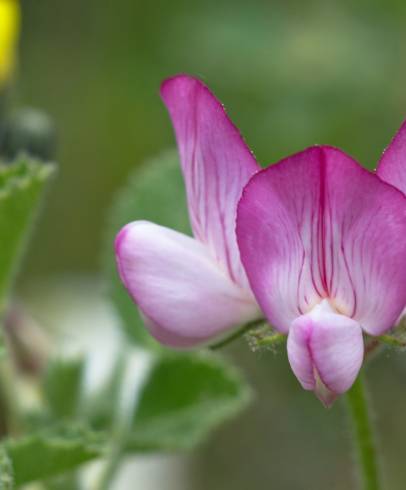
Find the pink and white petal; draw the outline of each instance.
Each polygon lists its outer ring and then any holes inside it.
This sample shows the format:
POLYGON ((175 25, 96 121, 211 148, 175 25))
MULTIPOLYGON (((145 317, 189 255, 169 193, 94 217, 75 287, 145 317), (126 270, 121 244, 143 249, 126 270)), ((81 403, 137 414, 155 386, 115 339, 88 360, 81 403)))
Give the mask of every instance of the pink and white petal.
POLYGON ((196 238, 207 245, 215 258, 222 263, 232 279, 243 287, 248 287, 246 276, 241 264, 235 234, 236 207, 243 188, 253 174, 259 170, 259 166, 237 130, 226 114, 222 105, 201 81, 186 75, 179 75, 165 81, 161 88, 161 96, 169 111, 176 134, 187 192, 190 218, 193 231, 196 238))
POLYGON ((392 141, 383 154, 378 165, 376 173, 381 179, 395 187, 405 194, 406 194, 406 120, 396 134, 392 141))
POLYGON ((354 383, 362 364, 364 352, 364 346, 361 326, 352 319, 332 312, 325 299, 321 304, 316 306, 311 313, 301 316, 294 321, 289 332, 287 347, 289 361, 293 371, 304 389, 313 391, 326 406, 330 406, 338 396, 346 392, 354 383))
POLYGON ((404 195, 363 168, 340 150, 329 147, 312 147, 260 172, 252 178, 245 189, 238 208, 237 233, 241 256, 253 291, 262 309, 274 326, 285 333, 296 317, 307 313, 324 298, 331 298, 336 310, 360 323, 367 332, 377 335, 390 328, 396 321, 406 302, 406 199, 404 195))
POLYGON ((258 316, 259 312, 255 303, 245 291, 230 280, 212 259, 204 245, 192 238, 167 228, 144 221, 136 221, 125 226, 118 235, 115 242, 117 264, 120 276, 133 300, 147 319, 146 323, 152 333, 159 341, 174 347, 189 347, 208 342, 236 327, 258 316))

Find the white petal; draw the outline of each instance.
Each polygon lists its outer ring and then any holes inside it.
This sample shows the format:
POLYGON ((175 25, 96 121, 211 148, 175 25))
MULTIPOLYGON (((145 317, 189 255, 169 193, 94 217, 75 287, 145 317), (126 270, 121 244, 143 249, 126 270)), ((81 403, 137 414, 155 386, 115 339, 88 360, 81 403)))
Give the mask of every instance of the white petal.
POLYGON ((364 349, 362 330, 359 324, 350 318, 333 312, 326 300, 314 308, 311 313, 301 316, 294 321, 289 331, 288 342, 287 346, 289 361, 294 372, 304 389, 314 391, 319 398, 329 407, 337 396, 347 391, 354 382, 362 365, 364 349))
POLYGON ((258 309, 250 295, 234 283, 211 257, 205 246, 196 240, 170 229, 144 221, 132 222, 122 229, 116 240, 116 249, 117 263, 121 278, 134 301, 148 320, 147 325, 154 336, 163 343, 176 347, 188 347, 210 341, 239 325, 243 324, 259 315, 258 309))

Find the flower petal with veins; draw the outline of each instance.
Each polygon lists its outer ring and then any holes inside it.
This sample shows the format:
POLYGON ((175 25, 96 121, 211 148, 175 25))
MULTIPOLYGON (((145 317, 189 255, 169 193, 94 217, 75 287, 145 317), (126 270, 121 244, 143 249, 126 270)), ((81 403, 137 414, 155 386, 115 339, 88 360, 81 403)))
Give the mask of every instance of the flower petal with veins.
POLYGON ((271 322, 279 331, 287 333, 292 323, 297 317, 310 312, 315 305, 327 297, 337 311, 356 321, 370 334, 379 335, 393 326, 406 303, 406 197, 396 189, 380 180, 376 175, 366 170, 340 150, 329 147, 312 147, 263 170, 254 176, 246 186, 238 207, 237 234, 241 256, 253 291, 261 307, 271 322))
POLYGON ((179 149, 187 193, 190 218, 193 231, 196 238, 207 246, 213 255, 225 268, 232 279, 241 286, 249 290, 247 279, 241 263, 235 233, 236 208, 244 187, 250 177, 260 169, 255 159, 236 128, 226 114, 222 105, 202 82, 189 76, 180 75, 163 82, 161 89, 161 95, 168 109, 174 126, 179 149))
POLYGON ((406 194, 406 120, 400 128, 393 139, 390 144, 384 152, 377 167, 377 174, 381 179, 395 187, 405 194, 406 194))

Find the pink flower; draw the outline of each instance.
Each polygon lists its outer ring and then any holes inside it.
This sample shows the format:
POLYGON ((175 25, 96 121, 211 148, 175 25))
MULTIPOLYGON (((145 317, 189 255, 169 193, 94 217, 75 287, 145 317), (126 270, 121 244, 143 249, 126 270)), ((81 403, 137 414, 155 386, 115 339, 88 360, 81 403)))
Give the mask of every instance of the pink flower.
POLYGON ((378 165, 376 172, 381 179, 397 188, 406 195, 406 120, 404 122, 396 134, 391 143, 385 151, 378 165))
MULTIPOLYGON (((362 364, 364 352, 363 332, 376 336, 382 334, 394 325, 406 303, 406 198, 404 194, 362 167, 339 149, 323 146, 310 148, 257 173, 245 188, 237 211, 237 237, 242 260, 252 289, 259 304, 272 325, 280 332, 288 335, 288 358, 293 371, 304 389, 314 391, 324 404, 331 405, 335 398, 349 389, 355 380, 362 364)), ((385 154, 378 170, 379 175, 406 191, 406 130, 403 131, 385 154)))
MULTIPOLYGON (((391 143, 386 149, 378 165, 376 172, 381 179, 397 188, 406 195, 406 122, 405 120, 396 134, 391 143)), ((400 316, 397 322, 406 317, 406 306, 400 316)))
POLYGON ((175 129, 187 194, 189 212, 194 238, 150 222, 136 221, 125 226, 118 235, 116 241, 116 255, 119 273, 129 293, 145 317, 147 326, 154 337, 164 344, 176 347, 188 347, 209 342, 234 328, 260 316, 259 309, 251 292, 240 260, 235 233, 236 208, 243 188, 250 178, 259 168, 252 154, 227 116, 222 106, 201 82, 188 76, 180 75, 164 82, 161 88, 161 96, 168 109, 175 129))

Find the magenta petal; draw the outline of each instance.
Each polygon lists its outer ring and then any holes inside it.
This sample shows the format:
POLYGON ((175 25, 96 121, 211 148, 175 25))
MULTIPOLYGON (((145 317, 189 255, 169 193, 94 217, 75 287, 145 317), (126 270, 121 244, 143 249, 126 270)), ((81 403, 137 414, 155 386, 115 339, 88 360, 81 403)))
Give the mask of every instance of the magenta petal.
POLYGON ((247 287, 246 277, 240 261, 235 232, 236 207, 243 188, 250 178, 259 168, 252 154, 241 137, 238 131, 227 116, 222 105, 202 82, 189 76, 180 75, 163 82, 161 90, 161 95, 168 109, 175 129, 187 191, 189 211, 194 234, 197 239, 206 244, 214 257, 223 264, 232 279, 244 287, 247 287))
POLYGON ((116 240, 116 256, 118 268, 121 278, 131 296, 147 319, 146 323, 152 334, 161 342, 174 347, 188 347, 208 342, 259 315, 258 308, 250 295, 230 280, 212 259, 204 245, 192 238, 167 228, 143 221, 131 223, 122 229, 116 240))
POLYGON ((357 321, 367 332, 377 335, 393 326, 406 303, 406 199, 404 195, 363 168, 341 151, 330 147, 312 147, 260 172, 252 178, 245 189, 238 208, 237 235, 242 259, 253 291, 260 305, 272 324, 282 332, 287 332, 295 318, 308 312, 324 298, 329 298, 337 311, 357 321))
POLYGON ((402 125, 392 141, 385 151, 377 167, 377 173, 380 178, 398 189, 406 195, 406 120, 402 125))
POLYGON ((300 316, 295 320, 290 328, 287 347, 289 361, 293 371, 304 389, 314 391, 325 405, 330 406, 338 395, 342 394, 350 388, 355 380, 362 365, 364 349, 362 330, 359 324, 351 319, 333 312, 326 301, 316 307, 310 314, 300 316))

